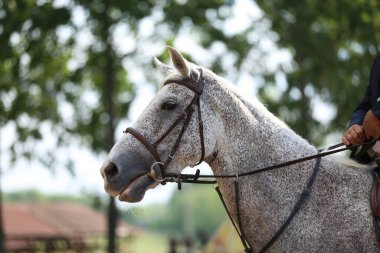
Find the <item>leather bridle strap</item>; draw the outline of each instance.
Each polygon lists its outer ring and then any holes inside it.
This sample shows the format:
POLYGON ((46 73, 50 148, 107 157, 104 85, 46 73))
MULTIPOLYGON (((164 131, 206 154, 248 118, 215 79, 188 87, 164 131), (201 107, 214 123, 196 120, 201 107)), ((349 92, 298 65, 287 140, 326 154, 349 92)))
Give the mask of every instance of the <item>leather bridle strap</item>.
MULTIPOLYGON (((205 149, 204 138, 203 127, 203 123, 200 104, 200 100, 198 97, 197 101, 198 115, 199 128, 199 132, 201 145, 201 157, 198 162, 194 165, 192 167, 196 166, 202 163, 205 157, 205 149)), ((201 80, 202 85, 203 85, 203 81, 201 80)), ((203 87, 202 88, 203 90, 203 87)))
POLYGON ((239 195, 238 178, 282 168, 314 159, 317 159, 311 176, 310 176, 306 186, 300 195, 290 214, 276 233, 272 237, 268 243, 261 249, 260 253, 266 252, 282 234, 299 211, 303 204, 308 198, 320 167, 321 159, 322 157, 347 150, 353 148, 370 144, 374 144, 377 140, 373 140, 364 143, 347 147, 342 143, 337 144, 323 149, 319 149, 317 154, 312 155, 281 163, 235 175, 234 174, 218 175, 200 175, 200 171, 198 169, 195 175, 189 174, 182 174, 178 175, 168 174, 167 182, 173 182, 178 183, 179 190, 182 183, 208 184, 212 184, 216 185, 215 189, 228 215, 240 238, 245 249, 245 252, 251 253, 253 249, 246 239, 244 232, 241 225, 242 223, 240 219, 239 195), (216 180, 218 178, 235 178, 235 202, 237 214, 237 222, 234 221, 225 202, 216 180), (212 178, 215 180, 201 180, 204 179, 209 179, 212 178))
POLYGON ((200 95, 203 93, 204 84, 203 75, 203 70, 201 69, 199 69, 200 73, 200 75, 196 84, 195 85, 191 84, 195 82, 191 77, 187 78, 174 78, 168 79, 164 82, 164 86, 168 84, 173 83, 178 84, 184 86, 193 91, 197 94, 200 95))
MULTIPOLYGON (((154 157, 157 163, 162 164, 160 157, 155 146, 150 143, 145 137, 132 127, 128 127, 123 133, 129 133, 142 143, 149 151, 154 157)), ((161 173, 162 177, 164 174, 164 170, 162 165, 159 166, 161 173)))
POLYGON ((129 133, 131 134, 143 144, 150 152, 153 155, 157 162, 161 162, 160 157, 156 149, 155 145, 153 145, 141 134, 138 131, 131 127, 129 127, 123 132, 125 133, 129 133))
POLYGON ((263 253, 267 251, 278 239, 290 224, 308 198, 309 198, 311 191, 319 170, 321 161, 321 157, 318 157, 314 167, 313 170, 312 174, 309 178, 306 186, 303 191, 299 197, 290 214, 282 225, 279 229, 272 237, 268 243, 261 249, 259 253, 263 253))
POLYGON ((164 168, 168 168, 167 167, 170 163, 174 157, 175 154, 179 147, 180 143, 181 140, 189 124, 194 111, 194 105, 195 101, 198 97, 199 100, 199 95, 196 94, 191 102, 185 111, 187 114, 184 123, 180 132, 169 154, 169 155, 164 164, 164 168))
POLYGON ((158 164, 160 169, 162 180, 160 181, 164 181, 166 177, 165 174, 165 170, 168 166, 172 160, 179 147, 182 138, 189 124, 193 114, 195 110, 195 106, 199 107, 198 108, 198 113, 199 131, 201 146, 201 157, 199 161, 193 166, 199 165, 204 159, 205 155, 205 149, 203 131, 203 124, 200 105, 200 96, 203 92, 204 87, 203 70, 199 68, 199 76, 197 81, 191 78, 192 77, 183 79, 175 78, 169 79, 164 82, 164 85, 170 84, 172 83, 182 85, 186 87, 195 92, 194 96, 190 103, 184 111, 164 133, 152 144, 146 137, 139 133, 135 128, 129 127, 123 133, 129 133, 142 143, 147 149, 154 157, 156 161, 154 164, 158 164), (157 147, 176 127, 183 119, 184 121, 182 128, 167 158, 163 164, 157 150, 157 147))

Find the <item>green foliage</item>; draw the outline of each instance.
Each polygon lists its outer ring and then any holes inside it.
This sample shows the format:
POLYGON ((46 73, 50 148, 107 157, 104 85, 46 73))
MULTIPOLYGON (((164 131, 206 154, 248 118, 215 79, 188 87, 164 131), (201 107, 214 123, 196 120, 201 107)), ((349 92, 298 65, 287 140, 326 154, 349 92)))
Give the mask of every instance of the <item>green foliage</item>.
MULTIPOLYGON (((126 66, 132 63, 140 68, 146 68, 145 73, 150 73, 152 66, 145 63, 151 61, 145 49, 155 43, 162 43, 162 54, 166 51, 164 45, 175 43, 177 34, 182 30, 189 30, 195 33, 194 42, 210 48, 216 42, 225 43, 229 51, 236 52, 242 60, 249 45, 245 40, 226 35, 221 26, 213 25, 227 20, 229 11, 233 5, 233 1, 128 1, 72 0, 61 6, 57 6, 54 0, 40 1, 21 1, 10 0, 0 3, 0 41, 2 48, 0 55, 0 73, 2 77, 0 84, 0 126, 13 125, 18 138, 10 145, 10 153, 13 163, 21 157, 41 159, 43 165, 49 168, 57 167, 54 151, 46 152, 41 157, 37 156, 35 145, 41 144, 45 135, 41 126, 48 126, 45 130, 52 132, 57 137, 56 146, 69 146, 73 137, 97 153, 109 150, 113 143, 114 131, 121 119, 125 118, 135 94, 135 88, 132 84, 129 71, 126 66), (120 49, 120 43, 117 31, 135 42, 127 49, 120 49), (144 25, 148 19, 154 23, 154 29, 148 33, 144 34, 144 25)), ((210 63, 215 71, 223 71, 220 61, 220 55, 210 63)), ((157 82, 152 75, 147 75, 140 83, 147 80, 157 82)))
MULTIPOLYGON (((284 118, 288 118, 287 122, 301 134, 315 143, 320 144, 326 134, 336 131, 343 131, 353 111, 361 99, 368 81, 371 66, 376 54, 379 53, 380 21, 378 14, 380 10, 380 5, 378 1, 347 1, 343 0, 323 1, 297 1, 275 0, 264 1, 258 0, 257 3, 271 22, 271 27, 278 35, 278 45, 289 50, 293 57, 293 67, 291 71, 281 70, 286 74, 287 84, 286 90, 281 94, 281 99, 275 100, 265 95, 269 87, 262 87, 260 93, 271 110, 275 112, 284 118), (313 101, 316 97, 325 102, 332 105, 337 109, 334 119, 327 125, 323 125, 312 116, 313 101)), ((275 78, 273 73, 266 77, 269 82, 275 78)))
POLYGON ((177 237, 181 235, 195 238, 202 233, 209 237, 213 234, 219 225, 227 219, 227 216, 215 190, 211 186, 197 185, 193 186, 187 185, 180 191, 176 191, 166 205, 157 205, 139 208, 135 208, 122 212, 122 217, 130 223, 151 229, 158 232, 165 233, 169 236, 177 237))
POLYGON ((132 22, 142 18, 141 13, 149 14, 148 9, 151 5, 135 8, 130 8, 133 1, 70 1, 67 6, 56 7, 53 1, 18 1, 10 0, 1 3, 0 41, 2 48, 0 55, 0 73, 2 77, 0 85, 0 126, 13 124, 17 138, 10 147, 12 162, 22 157, 39 159, 48 168, 57 167, 55 154, 48 152, 41 157, 36 157, 35 145, 43 139, 42 125, 46 122, 57 138, 56 146, 70 146, 72 136, 81 136, 80 141, 96 152, 108 151, 113 142, 113 132, 120 119, 126 117, 134 92, 126 70, 121 64, 126 55, 119 55, 114 46, 112 27, 127 20, 132 22), (83 16, 86 26, 74 20, 72 9, 84 9, 83 16), (83 35, 89 29, 91 33, 91 37, 83 35), (85 41, 78 40, 78 36, 82 36, 85 41))
POLYGON ((165 253, 169 252, 168 248, 169 248, 168 238, 163 235, 164 234, 158 233, 152 233, 144 231, 144 233, 133 238, 128 242, 125 248, 119 251, 122 252, 145 253, 147 252, 164 253, 165 253))
MULTIPOLYGON (((228 15, 218 15, 219 9, 229 7, 231 3, 220 1, 148 1, 130 0, 126 1, 112 0, 69 0, 62 6, 57 7, 58 1, 50 0, 43 1, 33 0, 24 1, 9 0, 0 2, 0 44, 2 48, 0 55, 0 128, 11 126, 17 136, 10 145, 8 154, 11 158, 11 164, 23 157, 29 159, 39 159, 44 166, 53 170, 62 165, 56 152, 57 148, 64 146, 69 147, 76 139, 96 153, 108 151, 114 143, 114 132, 121 119, 126 117, 136 89, 132 84, 130 71, 126 66, 138 66, 147 75, 140 83, 154 79, 148 75, 152 66, 143 61, 141 57, 147 57, 146 48, 157 42, 162 43, 162 52, 166 42, 174 42, 179 30, 190 28, 200 40, 194 42, 207 46, 212 44, 214 40, 229 41, 229 37, 224 34, 223 27, 212 26, 207 14, 211 12, 217 15, 214 20, 223 21, 228 15), (44 146, 45 131, 52 132, 55 144, 42 154, 38 154, 38 147, 44 146), (121 50, 116 31, 123 31, 135 44, 121 50), (144 36, 144 21, 153 20, 153 30, 144 36)), ((239 48, 239 43, 229 43, 229 49, 240 53, 244 51, 239 48)), ((110 199, 110 225, 116 218, 113 214, 113 199, 110 199)), ((215 70, 220 69, 219 58, 215 58, 213 66, 215 70)), ((73 164, 69 161, 65 167, 73 172, 73 164)), ((109 232, 115 227, 110 226, 109 232)))
MULTIPOLYGON (((380 24, 378 1, 348 1, 344 0, 316 1, 256 0, 266 17, 252 20, 252 25, 226 30, 224 24, 232 16, 235 1, 208 0, 204 1, 190 0, 179 1, 128 0, 124 1, 72 0, 63 6, 57 6, 54 0, 30 0, 26 1, 6 0, 0 3, 0 128, 11 125, 17 135, 8 150, 13 163, 22 156, 31 159, 36 157, 36 145, 43 143, 44 131, 53 132, 56 139, 56 147, 39 157, 47 168, 57 168, 55 149, 60 146, 70 146, 73 139, 80 139, 81 143, 97 153, 108 151, 113 144, 115 128, 127 114, 138 84, 159 84, 153 74, 149 48, 162 47, 160 58, 167 61, 169 56, 163 45, 176 45, 181 34, 186 33, 193 44, 201 45, 208 52, 213 52, 213 48, 221 48, 225 53, 210 54, 208 67, 219 74, 236 77, 245 72, 257 75, 265 80, 265 85, 260 86, 259 95, 265 104, 299 133, 316 144, 321 144, 328 133, 342 131, 353 110, 363 94, 373 58, 379 52, 380 24), (281 66, 271 71, 260 61, 268 56, 259 46, 263 34, 275 41, 278 46, 292 53, 292 66, 281 66), (334 119, 326 124, 321 124, 313 113, 316 98, 329 104, 336 108, 334 119), (144 76, 133 86, 133 70, 131 66, 143 70, 144 76), (127 49, 120 49, 121 42, 117 36, 120 31, 126 36, 127 49), (279 84, 278 73, 284 73, 287 84, 279 84), (150 21, 153 27, 150 32, 144 29, 150 21), (268 20, 274 33, 264 26, 268 20), (265 31, 256 31, 256 27, 265 31)), ((209 236, 220 221, 225 219, 224 211, 213 189, 207 190, 202 186, 195 186, 176 193, 168 206, 157 206, 125 213, 127 219, 171 233, 185 233, 193 235, 203 229, 209 236)), ((185 51, 191 61, 194 52, 185 51)), ((102 209, 102 201, 98 199, 97 206, 102 209)), ((30 200, 40 196, 31 194, 30 200)))
POLYGON ((32 148, 26 148, 20 144, 41 139, 42 135, 40 129, 42 123, 48 121, 58 124, 61 120, 58 110, 57 101, 61 94, 62 87, 69 74, 66 65, 71 53, 66 43, 61 43, 57 38, 56 29, 70 20, 70 11, 66 8, 55 8, 50 1, 40 5, 33 1, 5 1, 1 4, 0 27, 0 43, 2 47, 0 54, 0 74, 1 78, 0 85, 0 127, 12 121, 18 134, 18 140, 11 147, 14 161, 17 155, 31 157, 32 148))
MULTIPOLYGON (((57 147, 70 145, 71 136, 80 137, 81 142, 98 153, 109 149, 113 142, 113 132, 121 119, 125 118, 135 94, 130 75, 125 63, 132 62, 139 64, 139 68, 146 68, 145 73, 149 73, 153 65, 147 65, 145 47, 150 47, 152 43, 175 44, 178 34, 182 31, 192 32, 192 43, 201 45, 207 50, 219 45, 226 50, 226 54, 216 54, 210 61, 209 67, 219 74, 236 71, 235 75, 243 71, 244 63, 252 61, 252 49, 260 49, 250 37, 256 32, 253 25, 233 31, 226 31, 223 25, 229 18, 235 5, 234 1, 107 1, 73 0, 62 6, 56 6, 54 1, 22 1, 8 0, 0 3, 0 43, 2 47, 0 54, 0 126, 13 124, 18 139, 9 147, 13 161, 22 156, 32 159, 35 155, 35 145, 44 137, 41 126, 48 123, 49 128, 57 137, 57 147), (128 50, 120 50, 115 32, 125 30, 134 43, 128 50), (144 35, 144 25, 148 19, 154 22, 154 29, 144 35), (235 69, 226 69, 221 62, 228 55, 235 69), (78 9, 83 20, 77 22, 78 9)), ((293 57, 292 67, 282 67, 274 71, 256 71, 255 68, 262 68, 259 62, 244 69, 252 73, 261 73, 267 83, 259 89, 259 95, 270 110, 281 117, 303 136, 319 145, 326 134, 343 129, 352 111, 362 95, 369 73, 369 69, 375 54, 379 51, 378 42, 380 35, 380 20, 377 15, 380 4, 376 1, 350 1, 336 0, 327 2, 309 1, 260 0, 256 2, 267 16, 258 20, 255 26, 260 27, 268 18, 276 35, 270 35, 279 46, 290 51, 293 57), (312 115, 316 98, 336 107, 335 119, 327 124, 322 124, 312 115), (279 89, 276 77, 280 71, 286 75, 286 89, 279 89), (273 89, 280 95, 273 96, 273 89)), ((41 162, 52 169, 55 158, 54 152, 47 152, 41 162)), ((143 81, 158 83, 153 76, 147 75, 143 81)), ((166 51, 162 46, 162 59, 169 59, 166 51)), ((185 52, 191 60, 193 52, 185 52)))

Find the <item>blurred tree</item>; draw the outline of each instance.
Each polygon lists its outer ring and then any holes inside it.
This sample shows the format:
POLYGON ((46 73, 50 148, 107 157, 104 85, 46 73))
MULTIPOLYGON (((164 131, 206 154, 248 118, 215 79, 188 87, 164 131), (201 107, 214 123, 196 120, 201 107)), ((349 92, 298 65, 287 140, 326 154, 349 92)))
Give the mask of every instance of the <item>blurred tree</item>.
MULTIPOLYGON (((89 146, 96 152, 109 151, 112 147, 114 143, 114 139, 115 129, 121 118, 125 117, 134 94, 132 86, 128 78, 127 72, 122 65, 122 61, 125 56, 116 52, 113 34, 113 29, 127 17, 131 17, 140 16, 139 12, 131 16, 129 5, 132 1, 93 1, 79 0, 74 2, 73 8, 81 8, 85 17, 86 30, 88 28, 94 41, 85 50, 85 59, 81 65, 76 70, 80 78, 79 83, 83 84, 87 84, 89 89, 94 92, 96 97, 100 99, 96 105, 83 111, 82 101, 76 99, 72 101, 76 111, 76 125, 72 132, 79 133, 89 146)), ((108 253, 117 252, 116 237, 115 232, 117 224, 118 214, 115 204, 115 199, 110 196, 108 211, 108 253)), ((81 32, 85 32, 80 27, 76 27, 81 32)), ((145 13, 149 15, 149 11, 145 13)))
MULTIPOLYGON (((1 90, 0 97, 0 127, 7 125, 13 125, 17 138, 10 147, 10 155, 13 162, 18 158, 23 157, 30 158, 34 155, 35 141, 42 139, 42 125, 49 123, 48 130, 52 131, 58 136, 62 135, 61 127, 52 128, 50 124, 59 126, 63 120, 59 112, 57 101, 61 101, 66 94, 64 86, 71 74, 68 70, 67 63, 71 56, 70 47, 73 41, 69 40, 63 42, 58 39, 57 29, 70 21, 70 11, 66 8, 56 8, 50 3, 37 4, 37 1, 14 1, 10 0, 0 2, 0 43, 2 47, 0 54, 0 73, 1 77, 0 86, 1 90)), ((53 149, 39 159, 49 168, 54 158, 53 149)), ((62 144, 66 139, 62 138, 57 141, 62 144)))
MULTIPOLYGON (((103 1, 99 0, 39 1, 23 1, 7 0, 0 3, 0 43, 2 47, 0 54, 0 73, 2 77, 0 85, 0 127, 12 128, 15 138, 9 148, 10 165, 22 157, 39 160, 48 168, 53 170, 62 166, 62 162, 66 162, 65 167, 74 173, 73 164, 57 155, 57 147, 71 146, 74 136, 97 153, 108 151, 114 143, 114 132, 121 119, 125 118, 134 95, 134 89, 131 83, 128 67, 146 63, 147 55, 146 48, 158 42, 162 44, 161 51, 166 58, 164 44, 173 44, 179 30, 186 29, 194 30, 203 45, 210 45, 216 38, 220 41, 230 41, 223 32, 223 28, 210 25, 209 13, 213 13, 214 20, 221 21, 227 17, 231 3, 222 1, 204 1, 200 3, 194 0, 188 1, 103 1), (55 138, 53 146, 45 147, 43 154, 38 152, 39 141, 55 138), (222 16, 217 13, 224 9, 222 16)), ((110 197, 109 220, 110 241, 108 252, 115 252, 114 231, 117 214, 114 199, 110 197)), ((233 51, 242 54, 241 44, 246 44, 243 40, 239 44, 237 39, 233 51)), ((147 74, 152 66, 148 65, 145 70, 147 74)), ((153 77, 145 77, 140 81, 149 80, 153 77)), ((214 62, 218 63, 219 58, 215 58, 214 62)))
POLYGON ((217 194, 211 185, 184 185, 182 191, 175 191, 168 204, 162 205, 156 205, 139 208, 138 207, 122 212, 122 217, 132 224, 148 228, 178 239, 183 239, 188 236, 194 238, 203 234, 207 238, 211 237, 221 223, 227 219, 227 215, 217 194))
POLYGON ((271 29, 277 33, 277 44, 281 47, 288 49, 292 54, 292 66, 291 70, 282 69, 286 76, 286 87, 280 95, 274 98, 268 94, 275 83, 275 74, 271 73, 266 76, 268 84, 260 89, 260 95, 271 110, 283 118, 303 136, 317 144, 321 144, 326 134, 336 131, 342 132, 345 126, 350 119, 351 114, 363 96, 369 78, 370 68, 374 59, 380 48, 379 44, 380 36, 380 19, 378 14, 380 10, 380 1, 347 1, 343 0, 323 1, 312 0, 308 1, 265 0, 257 0, 257 3, 271 22, 271 29), (327 124, 321 124, 313 113, 318 100, 333 106, 336 110, 332 121, 327 124))
MULTIPOLYGON (((324 134, 342 129, 359 99, 367 81, 372 59, 379 49, 378 45, 380 20, 376 14, 379 10, 378 1, 331 1, 327 3, 314 0, 305 2, 274 0, 257 2, 267 15, 248 15, 248 20, 240 22, 244 6, 237 9, 236 4, 253 3, 248 1, 194 0, 132 0, 124 1, 108 0, 69 0, 65 1, 43 0, 17 1, 13 0, 0 1, 0 76, 0 127, 14 128, 15 139, 9 148, 9 155, 14 162, 22 156, 31 159, 38 159, 48 168, 60 168, 62 161, 56 152, 58 146, 70 146, 74 139, 78 139, 97 154, 106 152, 113 146, 115 131, 122 119, 126 117, 137 87, 131 84, 158 83, 152 72, 151 55, 156 55, 165 61, 169 57, 164 46, 168 44, 178 46, 191 59, 202 64, 217 72, 237 81, 243 72, 265 77, 266 85, 261 84, 259 94, 272 111, 281 117, 302 135, 318 145, 323 139, 324 134), (262 50, 268 38, 291 52, 293 59, 291 68, 279 64, 279 69, 270 69, 263 62, 277 57, 268 58, 270 49, 262 50), (317 99, 332 104, 336 109, 335 120, 328 124, 321 125, 311 111, 317 99), (36 148, 37 142, 55 136, 54 144, 41 155, 36 148), (279 71, 286 75, 285 88, 279 87, 278 76, 279 71), (200 54, 187 45, 200 45, 204 48, 200 54), (275 34, 268 30, 268 19, 275 34)), ((114 252, 114 229, 117 215, 114 200, 110 197, 109 221, 110 239, 109 252, 114 252)), ((67 162, 66 168, 73 170, 72 163, 67 162)))
POLYGON ((171 208, 168 210, 166 215, 170 218, 163 227, 172 227, 171 231, 178 231, 178 233, 194 238, 201 232, 205 233, 209 237, 211 237, 221 223, 227 219, 227 215, 221 202, 216 192, 212 186, 189 185, 185 185, 182 191, 176 191, 170 200, 175 208, 171 208))
MULTIPOLYGON (((6 125, 12 125, 17 136, 10 148, 9 156, 13 162, 19 157, 23 156, 32 159, 35 141, 42 139, 41 126, 45 123, 60 124, 62 120, 58 112, 57 102, 62 94, 63 85, 68 76, 66 64, 70 56, 70 51, 67 47, 71 42, 61 43, 57 40, 56 29, 62 25, 69 22, 70 14, 68 8, 56 8, 50 3, 37 4, 36 1, 0 1, 0 44, 2 48, 0 52, 0 130, 6 125)), ((53 151, 47 153, 41 160, 45 165, 50 166, 54 156, 53 151)), ((59 136, 60 129, 50 129, 59 136)), ((3 238, 1 238, 1 252, 3 252, 3 238)))

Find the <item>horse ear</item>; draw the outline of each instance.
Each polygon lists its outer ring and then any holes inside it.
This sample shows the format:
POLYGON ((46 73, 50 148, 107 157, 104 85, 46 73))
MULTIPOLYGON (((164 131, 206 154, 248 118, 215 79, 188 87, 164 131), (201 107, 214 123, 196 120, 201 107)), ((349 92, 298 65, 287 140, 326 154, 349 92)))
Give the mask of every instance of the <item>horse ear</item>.
POLYGON ((155 57, 152 58, 154 58, 154 62, 156 66, 164 76, 170 75, 168 74, 172 72, 173 72, 173 68, 172 67, 167 65, 163 63, 155 57))
POLYGON ((168 47, 171 57, 173 63, 175 68, 180 72, 182 76, 189 78, 190 77, 191 69, 190 65, 179 52, 175 49, 169 46, 168 47))

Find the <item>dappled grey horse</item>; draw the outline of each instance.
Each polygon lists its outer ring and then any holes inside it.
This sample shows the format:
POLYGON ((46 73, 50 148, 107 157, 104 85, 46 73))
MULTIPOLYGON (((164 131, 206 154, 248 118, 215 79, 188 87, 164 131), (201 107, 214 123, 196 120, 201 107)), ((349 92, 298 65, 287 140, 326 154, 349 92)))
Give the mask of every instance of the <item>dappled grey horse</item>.
MULTIPOLYGON (((112 196, 128 202, 139 202, 147 190, 156 186, 171 175, 179 175, 184 168, 204 161, 208 163, 215 175, 242 175, 258 169, 317 154, 317 149, 303 139, 266 109, 258 100, 248 101, 241 96, 222 78, 210 71, 188 62, 174 48, 169 48, 174 68, 155 60, 156 64, 165 77, 163 86, 131 128, 127 128, 124 135, 113 147, 101 169, 105 184, 105 190, 112 196)), ((239 224, 248 244, 253 246, 255 252, 266 246, 288 218, 302 192, 308 195, 291 222, 268 250, 272 252, 380 252, 380 247, 372 224, 373 220, 368 199, 372 177, 369 169, 345 165, 335 161, 330 156, 308 160, 261 173, 233 178, 217 178, 217 184, 234 221, 239 224)))

